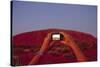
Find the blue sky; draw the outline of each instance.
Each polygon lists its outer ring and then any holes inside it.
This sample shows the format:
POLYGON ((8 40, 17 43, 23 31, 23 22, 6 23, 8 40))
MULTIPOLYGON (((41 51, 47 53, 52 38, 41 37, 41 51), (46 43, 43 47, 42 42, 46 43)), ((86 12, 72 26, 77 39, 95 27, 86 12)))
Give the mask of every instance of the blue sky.
POLYGON ((71 30, 75 30, 83 32, 89 33, 95 36, 97 36, 97 7, 95 6, 83 5, 79 5, 65 4, 49 3, 33 2, 18 1, 14 1, 13 4, 13 13, 12 17, 13 21, 13 35, 20 34, 20 33, 32 31, 37 30, 51 28, 58 28, 71 30))

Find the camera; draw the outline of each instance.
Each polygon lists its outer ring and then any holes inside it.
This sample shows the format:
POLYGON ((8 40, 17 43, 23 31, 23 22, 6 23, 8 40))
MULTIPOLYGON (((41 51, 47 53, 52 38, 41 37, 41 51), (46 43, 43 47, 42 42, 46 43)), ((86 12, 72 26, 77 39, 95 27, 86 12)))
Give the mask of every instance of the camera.
POLYGON ((54 32, 56 33, 52 33, 52 38, 51 36, 52 40, 63 40, 63 35, 58 32, 54 32))

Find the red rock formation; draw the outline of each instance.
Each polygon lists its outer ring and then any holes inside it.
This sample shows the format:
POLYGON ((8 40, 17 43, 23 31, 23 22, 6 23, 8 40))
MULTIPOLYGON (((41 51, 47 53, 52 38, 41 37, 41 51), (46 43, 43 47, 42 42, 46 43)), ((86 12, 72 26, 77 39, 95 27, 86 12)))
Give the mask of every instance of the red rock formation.
MULTIPOLYGON (((29 65, 27 64, 31 61, 32 57, 36 55, 43 43, 43 41, 47 34, 51 32, 64 32, 70 35, 80 48, 81 49, 83 53, 88 59, 87 61, 96 61, 97 59, 97 41, 96 37, 93 36, 87 33, 80 32, 68 30, 58 29, 49 29, 45 30, 41 30, 29 32, 24 33, 16 35, 17 36, 13 36, 12 41, 12 63, 13 61, 12 65, 29 65)), ((58 45, 51 46, 47 52, 40 58, 38 63, 36 64, 47 64, 62 63, 77 62, 77 60, 71 48, 67 47, 63 46, 65 45, 60 45, 58 44, 63 44, 58 42, 53 44, 57 44, 58 45)))

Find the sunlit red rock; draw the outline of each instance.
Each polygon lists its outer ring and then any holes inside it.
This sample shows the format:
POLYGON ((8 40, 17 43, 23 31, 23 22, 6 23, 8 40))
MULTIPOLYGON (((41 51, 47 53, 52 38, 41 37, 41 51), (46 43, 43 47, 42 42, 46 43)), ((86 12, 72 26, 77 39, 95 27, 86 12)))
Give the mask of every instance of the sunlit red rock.
MULTIPOLYGON (((40 30, 29 32, 19 34, 12 37, 12 55, 13 59, 12 57, 13 63, 11 64, 16 65, 28 65, 29 62, 32 58, 38 51, 42 45, 44 39, 47 34, 51 32, 64 32, 70 35, 81 49, 83 53, 88 59, 87 61, 96 61, 97 59, 97 38, 93 36, 90 34, 81 32, 68 30, 58 29, 47 29, 45 30, 40 30), (15 59, 16 57, 17 59, 17 60, 15 59), (19 58, 21 60, 18 60, 19 58), (17 62, 18 61, 18 64, 17 62)), ((71 48, 70 48, 63 46, 59 46, 60 43, 59 42, 54 44, 58 44, 58 45, 58 46, 54 46, 50 47, 50 49, 45 53, 37 64, 49 64, 60 63, 64 63, 77 62, 77 60, 71 48), (65 49, 65 53, 64 51, 65 49)))

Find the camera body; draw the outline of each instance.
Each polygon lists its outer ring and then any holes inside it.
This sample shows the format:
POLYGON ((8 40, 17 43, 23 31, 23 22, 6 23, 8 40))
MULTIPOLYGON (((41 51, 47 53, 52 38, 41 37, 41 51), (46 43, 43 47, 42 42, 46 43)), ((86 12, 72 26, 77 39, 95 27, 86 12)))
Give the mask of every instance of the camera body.
POLYGON ((52 37, 51 35, 52 40, 63 40, 64 36, 63 38, 63 35, 58 32, 52 33, 52 37))

